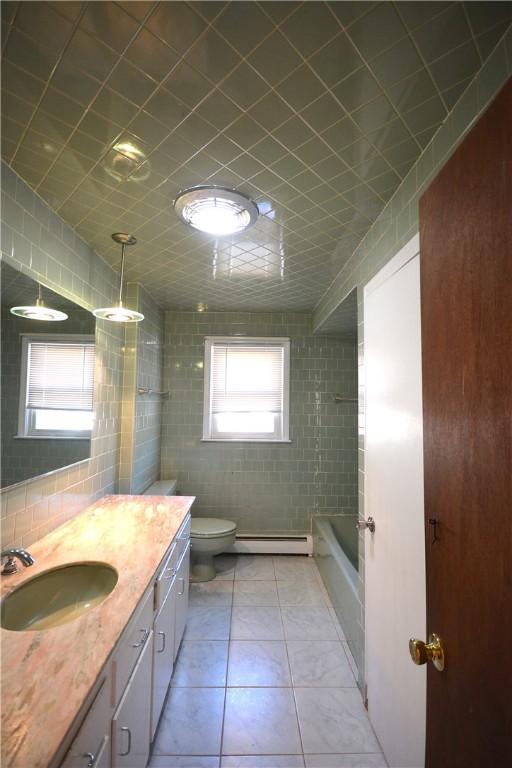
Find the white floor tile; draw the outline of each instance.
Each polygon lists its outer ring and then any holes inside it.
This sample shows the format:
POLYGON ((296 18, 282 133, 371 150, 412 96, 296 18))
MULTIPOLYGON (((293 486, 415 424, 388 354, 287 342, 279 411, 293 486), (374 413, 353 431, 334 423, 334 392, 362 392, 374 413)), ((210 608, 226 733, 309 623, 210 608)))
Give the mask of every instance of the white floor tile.
POLYGON ((221 607, 228 607, 232 605, 233 591, 233 581, 229 580, 218 580, 217 579, 207 582, 198 582, 190 584, 189 597, 190 606, 221 607))
POLYGON ((356 682, 341 642, 331 641, 287 641, 287 645, 290 667, 294 686, 305 687, 356 687, 356 682))
POLYGON ((213 755, 220 754, 221 737, 225 692, 225 688, 171 688, 156 736, 154 752, 157 755, 213 755))
POLYGON ((314 581, 306 580, 278 580, 277 585, 280 605, 284 607, 307 606, 321 606, 325 607, 326 603, 320 586, 314 581))
POLYGON ((214 687, 226 685, 228 650, 228 641, 196 640, 183 640, 175 667, 171 684, 180 687, 195 686, 214 687))
POLYGON ((278 606, 278 596, 275 581, 257 580, 238 580, 234 582, 233 606, 278 606))
POLYGON ((304 754, 322 754, 379 752, 380 748, 371 728, 359 691, 355 688, 295 688, 295 694, 304 754))
POLYGON ((223 743, 222 748, 223 754, 232 755, 263 755, 286 754, 302 754, 302 750, 292 690, 287 688, 228 688, 226 694, 226 704, 223 743))
POLYGON ((225 756, 221 758, 221 768, 304 768, 304 763, 302 755, 255 755, 253 756, 225 756))
POLYGON ((282 580, 299 579, 316 581, 318 578, 318 571, 315 563, 313 559, 306 556, 274 556, 274 564, 275 576, 277 580, 282 580))
POLYGON ((186 640, 200 639, 221 640, 229 640, 231 616, 231 608, 223 607, 197 607, 191 606, 188 611, 187 624, 185 636, 186 640))
POLYGON ((306 768, 387 768, 387 764, 382 754, 336 754, 332 755, 305 755, 306 768))
POLYGON ((327 607, 283 607, 281 610, 285 636, 287 640, 339 640, 338 634, 327 607))
POLYGON ((276 607, 234 607, 232 611, 231 640, 280 640, 284 639, 280 608, 276 607))
POLYGON ((222 554, 214 557, 214 562, 217 573, 216 580, 229 580, 233 581, 235 572, 235 568, 237 560, 237 555, 233 554, 222 554))
POLYGON ((291 680, 286 647, 284 642, 276 641, 231 641, 229 651, 228 686, 237 686, 248 687, 252 686, 291 687, 291 680))
POLYGON ((240 555, 237 561, 235 571, 235 580, 275 580, 275 575, 272 556, 260 555, 240 555))
POLYGON ((151 760, 148 768, 219 768, 219 762, 220 758, 217 756, 187 756, 163 755, 161 756, 154 756, 151 760))

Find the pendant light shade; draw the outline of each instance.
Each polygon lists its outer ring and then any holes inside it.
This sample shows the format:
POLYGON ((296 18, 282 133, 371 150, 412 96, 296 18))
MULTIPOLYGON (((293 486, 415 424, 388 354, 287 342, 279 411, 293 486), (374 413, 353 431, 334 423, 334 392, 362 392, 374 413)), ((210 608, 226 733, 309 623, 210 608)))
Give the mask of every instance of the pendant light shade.
POLYGON ((32 320, 48 322, 63 321, 67 319, 68 315, 62 311, 56 310, 46 306, 42 298, 42 289, 40 283, 38 295, 35 305, 23 306, 15 306, 10 309, 10 313, 16 316, 32 320))
POLYGON ((111 238, 121 245, 121 263, 120 272, 119 301, 115 306, 103 308, 98 308, 93 311, 93 315, 100 319, 121 323, 134 323, 142 321, 145 318, 143 314, 123 306, 122 299, 124 269, 125 253, 125 247, 128 245, 134 245, 137 241, 135 237, 131 235, 123 233, 114 233, 111 238))

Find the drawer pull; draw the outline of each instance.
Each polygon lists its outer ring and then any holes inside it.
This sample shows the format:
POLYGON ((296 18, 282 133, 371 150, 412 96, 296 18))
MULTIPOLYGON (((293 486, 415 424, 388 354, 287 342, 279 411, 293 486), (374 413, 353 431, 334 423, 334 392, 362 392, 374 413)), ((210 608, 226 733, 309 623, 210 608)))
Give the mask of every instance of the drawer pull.
POLYGON ((141 629, 138 631, 142 632, 142 638, 140 642, 138 643, 132 644, 131 648, 138 648, 143 646, 149 635, 149 630, 147 629, 141 629))
POLYGON ((129 728, 124 726, 120 728, 121 732, 126 732, 128 735, 128 746, 126 751, 124 752, 120 752, 119 755, 122 756, 126 756, 130 753, 131 749, 131 732, 129 728))
POLYGON ((166 645, 166 636, 165 632, 161 631, 160 631, 156 634, 162 636, 163 640, 162 648, 159 650, 157 650, 157 653, 161 653, 164 652, 166 645))
POLYGON ((89 752, 83 754, 83 757, 85 757, 89 759, 86 768, 94 768, 95 763, 96 761, 96 757, 93 753, 89 752))
POLYGON ((163 577, 167 580, 173 579, 176 574, 176 568, 172 567, 165 570, 167 571, 165 572, 170 571, 170 575, 163 577))
POLYGON ((184 594, 185 588, 185 579, 180 577, 179 582, 182 582, 183 587, 181 591, 178 592, 178 596, 180 596, 184 594))

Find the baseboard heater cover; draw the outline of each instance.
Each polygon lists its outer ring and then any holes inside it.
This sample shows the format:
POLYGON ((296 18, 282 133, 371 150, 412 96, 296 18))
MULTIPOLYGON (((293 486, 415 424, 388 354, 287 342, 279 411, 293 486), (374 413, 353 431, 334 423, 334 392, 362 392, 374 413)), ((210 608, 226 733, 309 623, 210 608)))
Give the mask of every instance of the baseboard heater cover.
POLYGON ((235 542, 228 551, 243 554, 299 554, 312 556, 313 552, 313 540, 311 534, 303 535, 275 535, 237 534, 235 542))

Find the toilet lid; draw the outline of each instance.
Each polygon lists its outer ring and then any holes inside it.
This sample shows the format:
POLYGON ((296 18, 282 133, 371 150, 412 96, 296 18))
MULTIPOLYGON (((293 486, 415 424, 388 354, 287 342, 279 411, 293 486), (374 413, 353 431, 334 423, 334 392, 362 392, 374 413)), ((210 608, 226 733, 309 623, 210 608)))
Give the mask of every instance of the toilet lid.
POLYGON ((235 531, 236 529, 236 523, 228 520, 213 518, 192 518, 191 525, 191 536, 200 537, 213 537, 226 535, 235 531))

